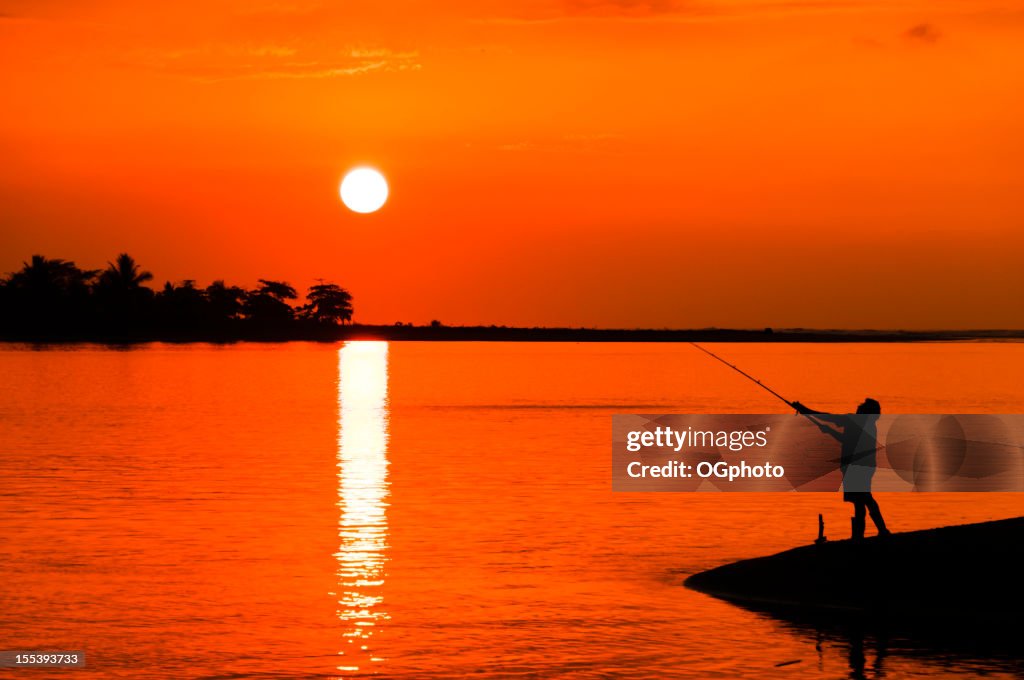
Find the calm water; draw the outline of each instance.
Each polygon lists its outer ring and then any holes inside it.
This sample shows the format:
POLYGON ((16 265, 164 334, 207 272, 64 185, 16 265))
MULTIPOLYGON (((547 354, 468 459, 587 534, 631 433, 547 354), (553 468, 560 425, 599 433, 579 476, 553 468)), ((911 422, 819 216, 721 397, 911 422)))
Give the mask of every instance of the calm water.
MULTIPOLYGON (((680 588, 685 575, 729 561, 778 551, 812 540, 821 511, 833 536, 845 533, 850 513, 837 494, 612 494, 610 490, 610 415, 617 412, 779 412, 786 408, 690 346, 649 344, 353 343, 343 346, 296 344, 277 345, 36 348, 0 345, 0 641, 0 648, 86 648, 90 666, 59 677, 293 678, 377 675, 384 677, 662 677, 897 678, 947 674, 1013 676, 1020 660, 949 651, 914 640, 795 626, 680 588)), ((823 409, 846 410, 870 394, 890 412, 1024 412, 1024 345, 1011 343, 907 345, 718 345, 714 347, 790 397, 823 409)), ((1008 494, 897 494, 880 498, 895 531, 1024 514, 1024 496, 1008 494)))

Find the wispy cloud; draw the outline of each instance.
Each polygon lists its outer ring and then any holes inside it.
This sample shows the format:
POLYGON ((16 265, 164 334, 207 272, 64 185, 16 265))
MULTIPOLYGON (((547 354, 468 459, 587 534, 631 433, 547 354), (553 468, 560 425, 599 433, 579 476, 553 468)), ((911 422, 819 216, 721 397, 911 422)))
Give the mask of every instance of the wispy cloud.
POLYGON ((498 144, 495 148, 499 151, 508 152, 574 153, 586 153, 607 154, 616 152, 618 142, 623 138, 619 135, 605 132, 595 133, 572 133, 552 138, 512 141, 498 144))
MULTIPOLYGON (((490 16, 482 16, 477 20, 485 23, 518 24, 613 20, 643 22, 701 22, 746 19, 775 16, 821 14, 893 13, 906 11, 915 4, 888 0, 536 0, 517 4, 514 13, 495 12, 490 16)), ((939 11, 976 13, 993 3, 982 0, 963 1, 946 0, 942 4, 920 0, 921 9, 939 11)))
POLYGON ((139 60, 144 66, 167 73, 179 75, 206 82, 216 82, 230 80, 275 79, 319 79, 358 76, 374 72, 399 72, 419 70, 422 66, 417 51, 397 51, 380 47, 358 47, 328 54, 315 55, 297 48, 285 45, 268 44, 251 46, 223 46, 162 51, 143 55, 139 60))
POLYGON ((679 0, 564 0, 564 10, 566 14, 573 15, 608 16, 647 16, 674 13, 688 9, 694 9, 692 2, 686 3, 679 0))

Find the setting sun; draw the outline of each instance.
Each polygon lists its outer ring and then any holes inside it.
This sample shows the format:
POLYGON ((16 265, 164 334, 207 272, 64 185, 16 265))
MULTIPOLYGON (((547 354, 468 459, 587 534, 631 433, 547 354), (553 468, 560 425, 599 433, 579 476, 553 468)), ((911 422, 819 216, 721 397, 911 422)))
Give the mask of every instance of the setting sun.
POLYGON ((351 210, 358 213, 371 213, 380 209, 387 200, 389 190, 387 182, 383 175, 377 170, 367 167, 361 167, 350 170, 343 179, 340 189, 341 200, 351 210))

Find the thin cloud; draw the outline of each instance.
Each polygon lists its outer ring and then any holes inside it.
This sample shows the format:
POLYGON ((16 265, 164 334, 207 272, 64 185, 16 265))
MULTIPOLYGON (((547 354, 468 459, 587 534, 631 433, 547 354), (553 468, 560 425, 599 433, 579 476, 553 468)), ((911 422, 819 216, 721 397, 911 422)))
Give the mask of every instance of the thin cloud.
MULTIPOLYGON (((490 16, 480 16, 474 21, 491 24, 524 25, 565 22, 616 20, 634 22, 661 22, 698 23, 797 15, 857 14, 875 12, 883 13, 903 11, 907 6, 886 0, 537 0, 533 2, 522 2, 514 14, 496 13, 490 16)), ((979 11, 977 5, 948 5, 947 11, 970 8, 972 12, 979 11)))
POLYGON ((316 56, 304 54, 300 49, 281 45, 258 45, 254 46, 222 46, 211 48, 172 50, 144 56, 140 61, 154 70, 186 77, 205 82, 218 82, 230 80, 282 79, 323 79, 358 76, 376 72, 402 72, 419 70, 422 66, 417 51, 398 51, 377 47, 361 47, 330 55, 316 56))
POLYGON ((693 3, 684 3, 677 0, 565 0, 565 13, 570 15, 607 16, 649 16, 675 13, 686 9, 684 5, 693 3))
POLYGON ((546 139, 522 140, 503 143, 496 145, 496 149, 503 152, 576 153, 607 154, 615 154, 618 148, 616 143, 622 139, 620 135, 605 132, 595 133, 573 133, 546 139))

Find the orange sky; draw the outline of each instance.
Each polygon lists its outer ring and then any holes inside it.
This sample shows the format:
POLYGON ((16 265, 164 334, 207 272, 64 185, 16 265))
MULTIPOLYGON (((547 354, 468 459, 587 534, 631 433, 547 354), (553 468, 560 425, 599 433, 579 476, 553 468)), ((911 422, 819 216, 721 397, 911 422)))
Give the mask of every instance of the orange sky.
POLYGON ((356 320, 599 326, 1024 327, 1024 2, 1007 0, 647 0, 440 0, 419 2, 278 0, 171 2, 0 0, 0 271, 11 271, 36 252, 95 268, 125 249, 163 280, 223 278, 249 286, 258 277, 285 279, 301 287, 320 277, 339 282, 355 294, 356 320), (337 185, 346 167, 370 162, 389 176, 393 197, 381 212, 368 217, 350 213, 338 202, 337 185))

